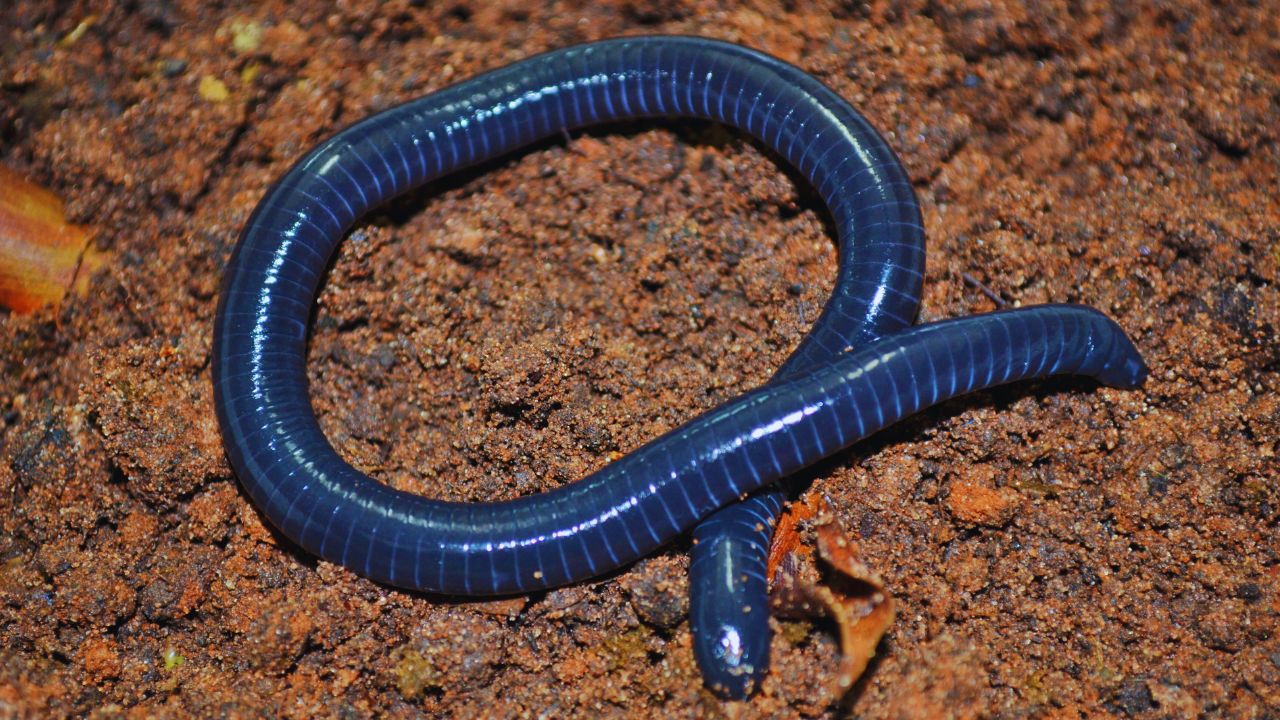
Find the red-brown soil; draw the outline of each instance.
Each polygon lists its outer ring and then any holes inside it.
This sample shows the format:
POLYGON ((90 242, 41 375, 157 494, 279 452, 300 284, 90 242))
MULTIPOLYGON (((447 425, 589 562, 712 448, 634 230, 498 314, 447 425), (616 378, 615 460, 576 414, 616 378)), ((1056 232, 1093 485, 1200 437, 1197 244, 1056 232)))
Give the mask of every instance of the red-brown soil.
MULTIPOLYGON (((1277 197, 1280 13, 1274 3, 967 0, 852 3, 536 2, 49 3, 14 0, 0 14, 0 161, 59 194, 112 260, 85 295, 32 315, 0 315, 0 714, 132 716, 771 717, 1280 717, 1280 376, 1280 208, 1277 197), (210 336, 220 273, 242 224, 268 185, 310 146, 348 121, 547 48, 642 31, 697 34, 743 42, 808 68, 863 110, 907 162, 924 206, 930 249, 923 321, 973 314, 1007 303, 1084 302, 1110 313, 1134 338, 1154 372, 1144 389, 1123 393, 1073 379, 1019 385, 949 403, 880 434, 814 472, 811 491, 825 494, 899 604, 897 616, 868 675, 841 706, 823 694, 836 650, 829 627, 781 623, 765 688, 747 704, 722 703, 703 688, 693 661, 685 609, 687 541, 609 577, 521 600, 448 602, 380 586, 303 553, 266 528, 224 462, 210 397, 210 336)), ((698 123, 654 122, 575 134, 415 194, 368 218, 344 244, 322 294, 309 361, 315 406, 334 445, 355 464, 394 486, 461 501, 513 497, 562 485, 768 377, 815 317, 831 285, 835 249, 814 194, 741 135, 698 123)))

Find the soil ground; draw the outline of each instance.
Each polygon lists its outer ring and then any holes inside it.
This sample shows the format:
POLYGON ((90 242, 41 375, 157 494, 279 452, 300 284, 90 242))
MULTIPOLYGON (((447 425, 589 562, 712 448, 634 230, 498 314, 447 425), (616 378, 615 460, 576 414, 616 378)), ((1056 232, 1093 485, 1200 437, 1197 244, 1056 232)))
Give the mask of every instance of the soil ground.
MULTIPOLYGON (((0 15, 0 162, 57 192, 111 260, 86 295, 32 315, 0 315, 0 715, 600 717, 1280 717, 1280 485, 1275 461, 1280 428, 1280 208, 1277 203, 1280 12, 1274 2, 1023 2, 1008 0, 718 4, 711 2, 231 2, 12 3, 0 15), (210 397, 210 336, 220 274, 242 224, 271 181, 325 135, 372 112, 543 50, 619 34, 691 33, 747 43, 809 69, 864 111, 906 161, 924 206, 930 251, 922 321, 987 312, 1000 303, 1084 302, 1108 312, 1132 335, 1154 372, 1144 389, 1124 393, 1074 379, 1022 384, 949 403, 892 428, 811 472, 811 490, 826 495, 898 602, 898 616, 867 676, 841 705, 825 693, 836 649, 828 626, 781 622, 764 690, 747 703, 722 703, 702 687, 689 646, 685 540, 609 577, 526 598, 493 602, 448 601, 382 587, 301 552, 266 527, 225 464, 210 397)), ((391 485, 457 501, 508 498, 561 486, 768 377, 815 317, 831 286, 835 253, 819 201, 794 175, 737 133, 699 123, 655 122, 576 133, 416 193, 365 220, 344 244, 322 292, 309 362, 314 403, 332 443, 353 463, 391 485)))

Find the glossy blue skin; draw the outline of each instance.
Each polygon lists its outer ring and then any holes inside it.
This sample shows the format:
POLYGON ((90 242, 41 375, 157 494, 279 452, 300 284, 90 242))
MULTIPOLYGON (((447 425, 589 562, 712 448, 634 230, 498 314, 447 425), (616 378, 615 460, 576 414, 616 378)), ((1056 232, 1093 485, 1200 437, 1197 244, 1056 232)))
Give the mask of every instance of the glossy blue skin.
POLYGON ((690 622, 695 658, 707 687, 723 697, 737 699, 747 697, 758 687, 769 668, 771 636, 767 569, 773 531, 784 506, 786 492, 776 486, 763 489, 742 502, 730 505, 716 512, 695 527, 689 569, 690 593, 690 622))
POLYGON ((840 351, 877 334, 871 329, 886 317, 907 325, 919 295, 923 245, 911 189, 897 162, 862 119, 822 84, 787 64, 738 46, 694 38, 631 38, 555 51, 482 76, 370 118, 344 130, 304 157, 272 188, 249 220, 227 268, 214 334, 213 368, 215 399, 228 457, 250 496, 272 523, 304 549, 381 582, 431 592, 470 595, 517 593, 569 583, 620 567, 679 535, 717 508, 833 453, 913 412, 961 393, 1029 377, 1074 372, 1127 388, 1143 381, 1146 367, 1116 324, 1090 309, 1064 306, 1025 309, 914 328, 845 354, 840 351), (307 394, 304 351, 310 310, 328 260, 355 219, 392 197, 432 179, 575 127, 644 115, 701 117, 739 127, 774 149, 807 176, 832 211, 841 244, 836 293, 789 361, 815 370, 779 380, 710 411, 572 485, 541 495, 499 503, 449 504, 394 490, 363 475, 336 455, 318 427, 307 394))

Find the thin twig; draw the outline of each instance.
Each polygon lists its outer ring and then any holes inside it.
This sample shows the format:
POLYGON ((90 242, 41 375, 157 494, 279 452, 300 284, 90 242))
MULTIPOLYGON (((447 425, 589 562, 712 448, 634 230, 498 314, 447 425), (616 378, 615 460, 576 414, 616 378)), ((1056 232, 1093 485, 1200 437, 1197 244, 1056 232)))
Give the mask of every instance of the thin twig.
POLYGON ((1008 303, 989 287, 973 276, 967 273, 962 273, 962 279, 967 283, 979 289, 983 294, 994 302, 997 306, 1001 308, 1005 307, 1008 303))

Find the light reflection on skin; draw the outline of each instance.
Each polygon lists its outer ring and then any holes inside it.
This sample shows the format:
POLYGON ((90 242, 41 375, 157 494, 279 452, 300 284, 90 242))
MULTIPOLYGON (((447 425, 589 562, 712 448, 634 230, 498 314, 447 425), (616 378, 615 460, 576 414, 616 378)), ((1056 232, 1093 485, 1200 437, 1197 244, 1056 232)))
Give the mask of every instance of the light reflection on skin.
POLYGON ((730 665, 738 667, 743 657, 743 643, 739 632, 736 627, 728 626, 722 627, 717 649, 717 654, 730 665))

